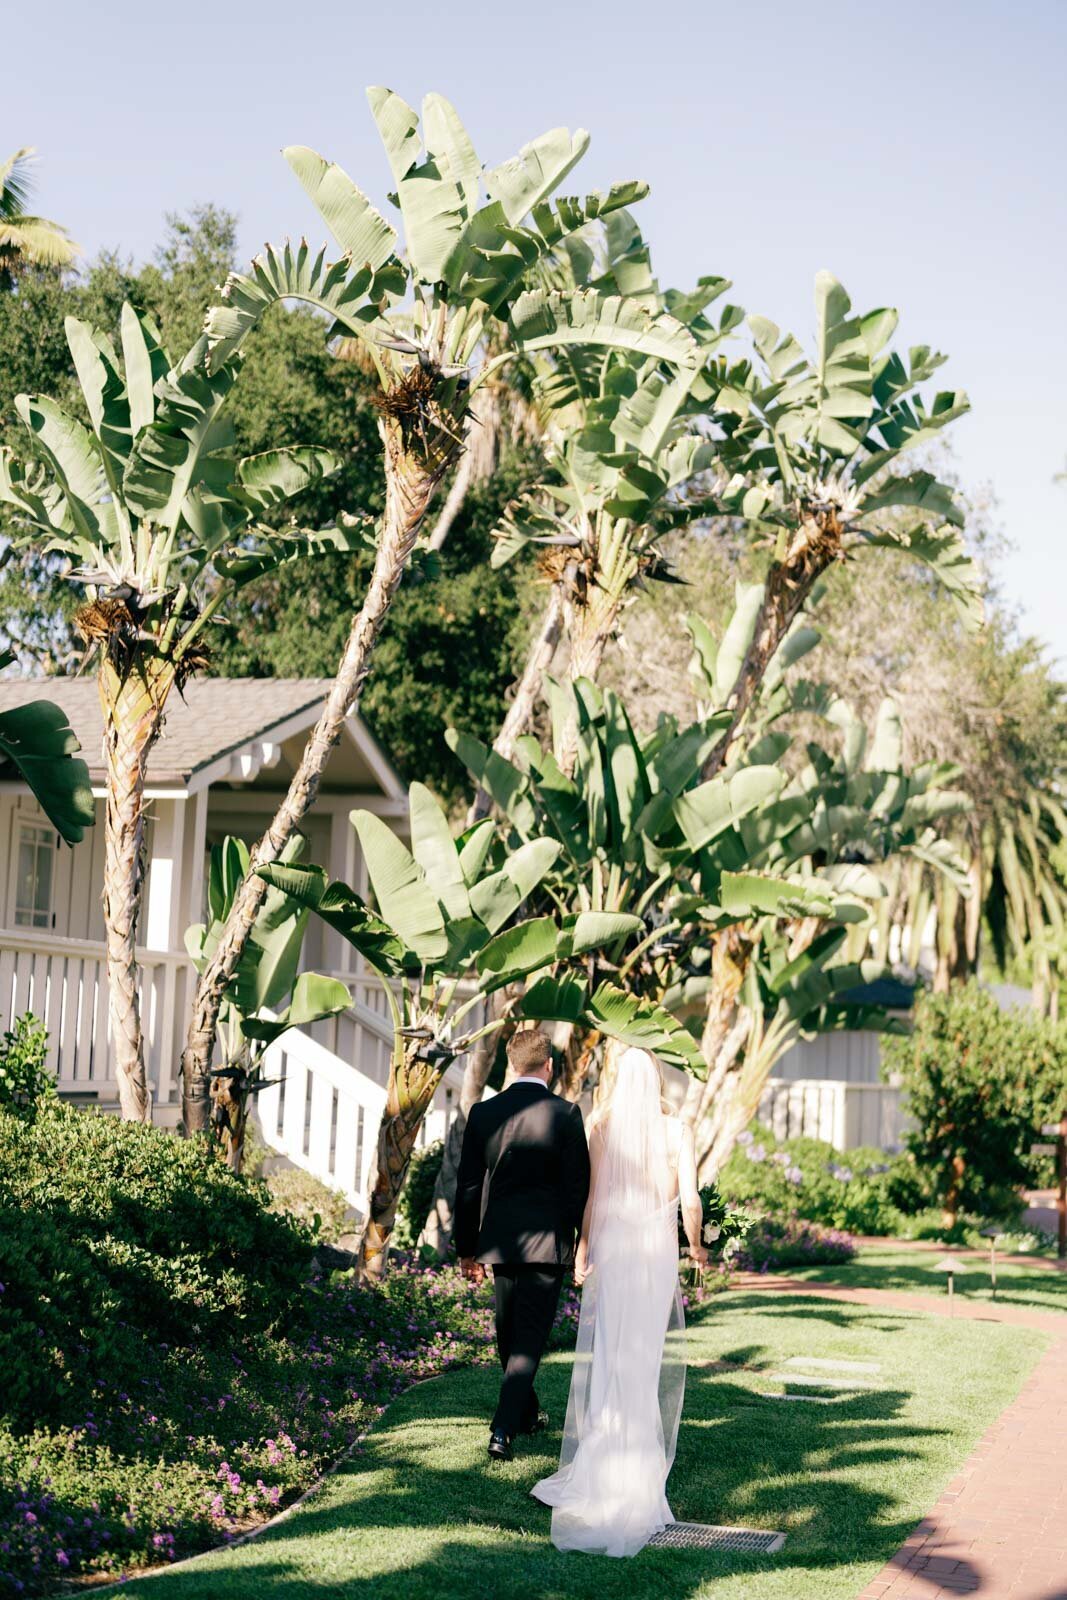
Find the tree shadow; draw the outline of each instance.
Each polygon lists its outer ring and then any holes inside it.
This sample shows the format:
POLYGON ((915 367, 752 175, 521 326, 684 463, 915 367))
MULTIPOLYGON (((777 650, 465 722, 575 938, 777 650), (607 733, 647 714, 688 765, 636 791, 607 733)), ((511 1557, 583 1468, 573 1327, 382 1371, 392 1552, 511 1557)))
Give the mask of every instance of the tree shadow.
MULTIPOLYGON (((559 1431, 522 1444, 513 1464, 494 1468, 485 1461, 483 1428, 492 1406, 496 1375, 472 1371, 433 1381, 397 1403, 388 1421, 332 1479, 327 1491, 241 1552, 212 1560, 210 1572, 191 1568, 167 1575, 165 1592, 223 1600, 319 1600, 460 1600, 480 1593, 504 1600, 635 1600, 635 1596, 693 1595, 715 1577, 792 1570, 829 1574, 840 1565, 888 1560, 915 1526, 886 1488, 894 1468, 910 1459, 917 1438, 944 1436, 946 1429, 917 1426, 900 1415, 910 1395, 904 1388, 863 1391, 834 1406, 787 1406, 756 1393, 729 1373, 694 1369, 669 1492, 678 1519, 778 1529, 788 1534, 784 1551, 771 1557, 711 1551, 649 1548, 625 1563, 559 1552, 549 1542, 550 1513, 528 1497, 533 1484, 557 1465, 559 1431), (883 1469, 862 1483, 854 1481, 855 1469, 883 1469), (347 1571, 336 1571, 335 1552, 343 1550, 347 1571)), ((558 1419, 564 1412, 570 1365, 555 1360, 543 1368, 542 1397, 558 1419)), ((758 1370, 776 1359, 764 1346, 751 1342, 730 1353, 758 1370)), ((125 1592, 143 1592, 133 1581, 125 1592)))
MULTIPOLYGON (((1061 1309, 1067 1314, 1067 1275, 1041 1270, 1039 1281, 1022 1286, 1012 1274, 1018 1269, 1001 1266, 998 1271, 996 1301, 992 1299, 988 1266, 983 1262, 968 1260, 962 1263, 955 1287, 956 1297, 970 1305, 992 1306, 1001 1304, 1051 1311, 1061 1309)), ((809 1282, 835 1286, 918 1293, 944 1301, 947 1297, 944 1273, 936 1270, 928 1261, 890 1262, 860 1259, 841 1267, 813 1269, 809 1282)))

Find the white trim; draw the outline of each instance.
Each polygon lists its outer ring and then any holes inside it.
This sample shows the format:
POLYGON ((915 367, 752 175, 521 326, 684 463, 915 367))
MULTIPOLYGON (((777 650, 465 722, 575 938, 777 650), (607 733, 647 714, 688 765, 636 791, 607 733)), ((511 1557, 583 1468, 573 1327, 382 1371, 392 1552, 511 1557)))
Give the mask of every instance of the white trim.
MULTIPOLYGON (((280 745, 293 736, 314 726, 318 721, 328 689, 323 698, 282 720, 264 727, 246 741, 198 768, 189 777, 188 792, 193 793, 218 781, 251 782, 262 766, 275 766, 280 756, 280 745), (236 776, 234 764, 249 752, 255 764, 257 749, 262 752, 250 777, 243 772, 236 776)), ((393 768, 357 712, 348 712, 342 726, 358 752, 364 759, 387 799, 404 800, 405 790, 393 768)))
MULTIPOLYGON (((377 793, 352 789, 340 794, 319 792, 311 814, 325 817, 359 808, 365 809, 384 816, 407 817, 407 800, 388 797, 377 793)), ((211 794, 211 806, 214 811, 255 812, 273 813, 283 795, 282 790, 248 789, 228 790, 214 789, 211 794)))
POLYGON ((278 744, 312 726, 317 719, 319 711, 318 702, 309 706, 261 729, 248 738, 195 769, 190 775, 187 786, 191 794, 218 781, 231 779, 232 762, 243 753, 265 743, 278 744))
POLYGON ((406 791, 393 767, 361 718, 357 713, 347 713, 345 726, 358 751, 363 755, 387 797, 406 803, 406 791))

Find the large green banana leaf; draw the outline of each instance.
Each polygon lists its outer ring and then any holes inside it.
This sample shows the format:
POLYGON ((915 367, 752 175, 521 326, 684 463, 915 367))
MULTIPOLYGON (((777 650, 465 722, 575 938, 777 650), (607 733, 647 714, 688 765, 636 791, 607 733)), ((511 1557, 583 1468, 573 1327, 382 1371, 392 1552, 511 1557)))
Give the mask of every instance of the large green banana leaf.
MULTIPOLYGON (((87 764, 75 754, 80 747, 64 713, 54 704, 42 699, 0 713, 0 775, 17 776, 26 782, 57 832, 71 845, 79 843, 96 817, 87 764)), ((0 667, 9 663, 11 656, 0 656, 0 667)))

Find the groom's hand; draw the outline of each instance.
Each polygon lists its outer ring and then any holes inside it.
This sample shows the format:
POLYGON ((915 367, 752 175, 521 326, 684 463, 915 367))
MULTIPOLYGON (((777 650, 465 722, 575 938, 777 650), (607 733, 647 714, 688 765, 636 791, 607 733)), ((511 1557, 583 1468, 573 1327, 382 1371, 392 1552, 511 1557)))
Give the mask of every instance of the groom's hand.
POLYGON ((464 1278, 478 1285, 484 1282, 486 1274, 484 1266, 473 1257, 465 1257, 460 1259, 460 1267, 464 1278))

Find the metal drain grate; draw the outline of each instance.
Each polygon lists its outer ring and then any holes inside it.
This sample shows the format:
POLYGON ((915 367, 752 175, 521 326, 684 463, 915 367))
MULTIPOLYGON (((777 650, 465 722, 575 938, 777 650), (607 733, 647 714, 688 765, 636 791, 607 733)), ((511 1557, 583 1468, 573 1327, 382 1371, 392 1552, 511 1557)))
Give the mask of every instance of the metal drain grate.
POLYGON ((769 1554, 778 1551, 785 1542, 785 1533, 684 1522, 677 1522, 654 1535, 649 1546, 664 1548, 703 1548, 751 1554, 769 1554))

